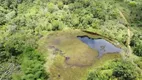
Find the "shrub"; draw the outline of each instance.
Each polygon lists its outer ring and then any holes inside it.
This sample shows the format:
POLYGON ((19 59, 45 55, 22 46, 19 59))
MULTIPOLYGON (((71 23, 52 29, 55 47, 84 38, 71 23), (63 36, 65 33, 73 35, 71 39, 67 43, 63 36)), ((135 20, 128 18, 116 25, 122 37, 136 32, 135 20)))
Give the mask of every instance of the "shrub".
POLYGON ((23 54, 21 54, 19 58, 19 62, 21 65, 21 75, 17 74, 15 74, 13 75, 13 79, 17 79, 30 80, 38 80, 39 79, 44 80, 48 79, 49 76, 48 75, 45 71, 43 66, 44 62, 44 60, 40 53, 39 53, 35 50, 32 48, 28 47, 24 50, 23 54))
POLYGON ((142 56, 142 46, 141 33, 136 33, 138 32, 134 33, 134 37, 133 35, 130 45, 130 47, 131 45, 133 49, 133 53, 138 56, 142 56))
POLYGON ((89 78, 88 76, 87 80, 109 80, 109 77, 106 75, 99 73, 101 72, 96 71, 94 72, 89 74, 89 78))
POLYGON ((49 3, 47 4, 48 10, 48 11, 52 13, 53 12, 55 11, 55 5, 53 3, 49 3))
POLYGON ((133 50, 134 54, 138 56, 142 56, 142 43, 139 43, 138 45, 137 43, 133 50))
POLYGON ((58 8, 60 9, 64 8, 62 7, 64 6, 62 1, 59 1, 58 4, 58 8))
POLYGON ((130 1, 129 3, 130 7, 131 5, 132 7, 137 5, 136 1, 130 1))
POLYGON ((87 80, 135 80, 139 79, 141 75, 139 71, 137 70, 136 66, 132 64, 133 63, 126 61, 128 62, 125 62, 121 60, 115 60, 108 62, 103 66, 94 70, 95 71, 91 71, 88 76, 87 80))
POLYGON ((129 62, 125 62, 119 65, 113 69, 113 77, 114 75, 117 79, 118 77, 118 80, 135 80, 137 78, 138 74, 135 68, 137 68, 129 62))

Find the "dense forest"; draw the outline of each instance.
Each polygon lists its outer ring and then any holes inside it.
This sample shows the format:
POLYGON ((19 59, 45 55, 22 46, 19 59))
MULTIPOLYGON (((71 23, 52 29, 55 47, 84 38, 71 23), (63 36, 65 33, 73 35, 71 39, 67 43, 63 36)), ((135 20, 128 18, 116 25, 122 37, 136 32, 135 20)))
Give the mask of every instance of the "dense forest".
MULTIPOLYGON (((115 42, 119 42, 121 45, 121 47, 125 47, 126 51, 122 53, 125 55, 122 55, 123 59, 114 59, 110 60, 97 68, 95 67, 89 71, 87 77, 82 79, 82 78, 77 80, 142 80, 142 0, 0 0, 0 80, 50 80, 54 79, 50 79, 50 71, 48 71, 44 65, 46 62, 46 57, 45 53, 50 54, 50 52, 46 52, 40 51, 39 47, 40 45, 39 41, 42 37, 46 36, 50 33, 54 33, 58 31, 79 30, 84 31, 88 31, 94 33, 94 32, 111 39, 115 42)), ((66 79, 60 79, 63 80, 68 80, 66 79)), ((66 33, 62 34, 65 35, 66 33)), ((48 62, 47 65, 48 67, 48 62)), ((78 79, 73 79, 76 80, 78 79)))

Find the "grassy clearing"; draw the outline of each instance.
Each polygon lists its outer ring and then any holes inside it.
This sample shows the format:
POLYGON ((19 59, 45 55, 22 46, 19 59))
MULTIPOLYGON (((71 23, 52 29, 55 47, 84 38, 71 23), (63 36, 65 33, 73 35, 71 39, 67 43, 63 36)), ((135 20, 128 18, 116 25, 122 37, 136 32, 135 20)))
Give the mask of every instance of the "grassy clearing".
POLYGON ((88 34, 79 30, 73 30, 75 31, 70 30, 67 30, 63 31, 59 31, 52 33, 45 37, 40 40, 39 43, 43 43, 44 44, 40 44, 39 50, 45 53, 46 54, 47 52, 47 62, 45 65, 45 66, 50 73, 50 79, 53 80, 86 80, 87 76, 89 72, 89 70, 94 69, 92 68, 98 67, 104 64, 106 61, 118 58, 120 58, 120 54, 106 54, 101 57, 102 58, 97 58, 98 52, 94 50, 89 47, 84 43, 82 43, 78 38, 77 40, 77 36, 86 35, 95 38, 102 38, 101 36, 88 34), (57 49, 58 49, 62 51, 62 55, 61 52, 57 51, 55 53, 53 52, 57 49), (54 46, 54 49, 49 49, 49 46, 54 46))

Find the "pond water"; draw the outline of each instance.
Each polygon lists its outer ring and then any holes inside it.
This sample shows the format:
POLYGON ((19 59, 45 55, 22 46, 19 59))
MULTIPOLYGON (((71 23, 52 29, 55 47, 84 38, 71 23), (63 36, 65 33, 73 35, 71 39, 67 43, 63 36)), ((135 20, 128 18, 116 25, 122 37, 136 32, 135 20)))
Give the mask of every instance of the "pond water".
POLYGON ((93 49, 98 51, 99 55, 97 56, 100 57, 104 54, 109 53, 120 53, 121 49, 119 48, 118 48, 111 43, 107 41, 104 39, 98 38, 100 39, 94 39, 87 36, 77 36, 78 39, 82 41, 82 42, 86 44, 93 49))

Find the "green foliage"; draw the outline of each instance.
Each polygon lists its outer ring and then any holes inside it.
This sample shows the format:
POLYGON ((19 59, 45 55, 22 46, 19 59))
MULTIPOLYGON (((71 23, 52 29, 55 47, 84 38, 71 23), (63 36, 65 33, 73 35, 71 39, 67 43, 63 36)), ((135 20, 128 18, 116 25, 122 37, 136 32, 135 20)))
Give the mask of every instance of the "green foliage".
POLYGON ((137 42, 134 48, 134 54, 138 56, 142 56, 142 42, 138 41, 137 42))
POLYGON ((132 7, 137 5, 136 1, 130 1, 129 3, 130 7, 131 5, 132 7))
POLYGON ((56 10, 55 5, 52 3, 48 3, 48 5, 47 3, 48 11, 52 13, 52 12, 56 10))
POLYGON ((9 57, 9 53, 5 50, 2 44, 0 46, 0 63, 7 61, 9 57))
POLYGON ((62 30, 64 25, 62 24, 64 23, 60 23, 58 20, 54 20, 53 22, 52 20, 52 24, 53 28, 52 29, 53 31, 58 30, 62 30))
POLYGON ((79 24, 79 18, 77 16, 73 15, 72 18, 71 22, 73 26, 78 26, 79 24))
POLYGON ((142 57, 140 57, 140 58, 134 61, 141 70, 142 68, 142 57))
POLYGON ((125 62, 119 65, 115 68, 114 67, 113 73, 113 77, 114 75, 117 79, 118 77, 118 80, 136 80, 136 79, 138 75, 138 72, 137 74, 135 67, 136 69, 136 67, 128 62, 125 62))
POLYGON ((0 25, 2 25, 6 23, 6 22, 5 16, 7 12, 1 5, 0 7, 0 25))
POLYGON ((62 7, 64 6, 62 1, 59 1, 58 4, 58 8, 60 9, 64 8, 62 7))
POLYGON ((138 45, 135 49, 134 47, 134 53, 138 56, 142 56, 142 48, 141 50, 142 45, 141 47, 142 44, 138 45))
POLYGON ((108 62, 108 65, 107 63, 103 66, 94 70, 93 72, 92 70, 88 76, 87 80, 135 80, 140 79, 140 75, 141 76, 139 72, 136 68, 136 66, 135 66, 130 62, 126 62, 128 61, 124 62, 119 60, 116 60, 108 62))
POLYGON ((7 21, 11 20, 15 15, 17 13, 14 11, 12 11, 5 16, 7 21))
MULTIPOLYGON (((91 31, 98 32, 98 33, 103 35, 117 40, 121 42, 125 41, 127 32, 125 23, 119 14, 118 9, 122 10, 128 17, 128 21, 133 24, 132 25, 132 26, 141 27, 142 25, 142 12, 142 4, 141 0, 87 0, 0 0, 0 62, 3 63, 5 62, 12 61, 17 64, 18 61, 21 65, 21 72, 22 73, 13 75, 13 80, 19 80, 23 78, 23 79, 28 80, 36 79, 43 80, 46 76, 43 66, 42 66, 44 61, 41 58, 39 53, 35 51, 35 50, 38 46, 36 43, 37 40, 45 34, 46 34, 50 31, 62 30, 66 27, 76 29, 91 29, 91 31), (27 50, 27 46, 33 48, 34 50, 27 50), (19 56, 22 59, 24 60, 19 60, 19 56), (13 60, 14 57, 14 62, 13 60)), ((133 47, 133 52, 138 56, 142 56, 142 40, 138 37, 142 35, 133 34, 138 36, 135 36, 132 41, 136 42, 135 43, 132 47, 133 47)), ((90 80, 94 79, 93 76, 97 79, 109 79, 111 75, 110 74, 108 78, 108 72, 107 74, 101 74, 103 73, 98 71, 90 74, 91 78, 87 78, 90 80)), ((121 73, 123 73, 119 76, 124 79, 126 78, 122 75, 124 73, 129 74, 125 76, 127 77, 130 75, 129 79, 134 77, 132 72, 122 72, 118 70, 118 69, 123 66, 118 66, 114 71, 116 70, 121 73)), ((141 33, 141 30, 136 31, 141 33)))
POLYGON ((17 1, 18 0, 0 0, 0 4, 1 2, 0 6, 4 6, 3 7, 8 9, 8 8, 12 9, 16 9, 18 4, 17 1))
POLYGON ((29 47, 26 48, 28 49, 25 49, 22 55, 21 54, 19 58, 19 62, 21 65, 21 72, 20 76, 19 74, 14 74, 13 76, 13 80, 19 80, 17 79, 22 80, 36 80, 40 79, 43 80, 48 79, 48 74, 45 72, 43 64, 44 64, 44 61, 43 56, 40 56, 42 55, 33 49, 29 47))
POLYGON ((95 71, 95 72, 89 74, 88 78, 86 79, 89 80, 109 80, 109 76, 105 74, 101 74, 99 71, 95 71))
POLYGON ((133 49, 133 53, 136 55, 141 57, 142 55, 142 39, 141 32, 135 32, 132 38, 130 45, 131 45, 133 49))

